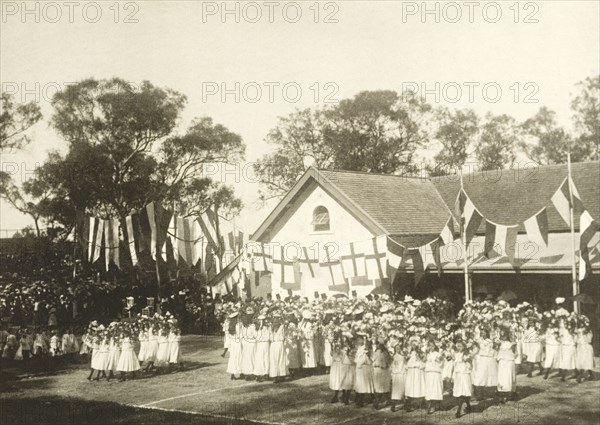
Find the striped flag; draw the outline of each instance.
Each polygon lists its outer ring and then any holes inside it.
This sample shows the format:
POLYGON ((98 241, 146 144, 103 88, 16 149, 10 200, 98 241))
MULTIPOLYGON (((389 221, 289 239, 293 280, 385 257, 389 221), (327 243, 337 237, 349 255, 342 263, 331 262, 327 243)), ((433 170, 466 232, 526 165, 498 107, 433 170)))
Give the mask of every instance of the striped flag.
POLYGON ((524 225, 529 241, 530 241, 540 246, 548 247, 548 224, 547 211, 545 206, 543 209, 533 216, 526 220, 525 219, 524 225))
POLYGON ((156 224, 155 207, 154 202, 150 202, 146 207, 146 213, 148 218, 148 222, 150 227, 150 251, 152 259, 156 260, 157 248, 157 244, 158 232, 156 224))
POLYGON ((391 239, 389 236, 386 241, 387 243, 387 255, 388 275, 393 279, 401 265, 405 254, 405 247, 391 239))
POLYGON ((567 176, 554 194, 551 199, 554 206, 559 214, 566 224, 570 224, 570 209, 571 205, 570 200, 570 193, 572 192, 574 204, 581 204, 581 198, 572 180, 567 176))
POLYGON ((138 261, 137 253, 136 248, 136 241, 134 227, 134 220, 133 215, 126 216, 126 221, 127 241, 130 254, 132 261, 133 266, 137 265, 138 261))
POLYGON ((414 275, 415 281, 415 287, 421 282, 425 275, 425 270, 421 253, 421 250, 418 248, 412 248, 407 250, 407 255, 412 261, 414 275))
MULTIPOLYGON (((180 263, 179 262, 179 247, 177 227, 177 216, 174 212, 170 219, 167 231, 167 238, 170 243, 170 248, 174 259, 176 264, 180 263)), ((163 260, 166 262, 168 259, 168 250, 167 241, 166 238, 163 244, 162 252, 163 260)))
POLYGON ((455 237, 454 232, 454 220, 452 216, 450 216, 440 235, 442 241, 445 245, 449 244, 454 241, 455 237))
POLYGON ((273 258, 270 252, 270 246, 267 244, 263 244, 258 242, 250 243, 250 249, 252 256, 253 268, 255 272, 268 272, 272 271, 273 266, 272 261, 273 258))
MULTIPOLYGON (((102 242, 104 230, 104 221, 100 219, 94 218, 92 219, 95 221, 94 232, 94 236, 91 240, 92 245, 92 249, 90 252, 90 263, 96 262, 100 257, 102 249, 102 242)), ((89 227, 92 228, 92 226, 89 227)))
POLYGON ((119 225, 118 220, 113 219, 104 220, 104 227, 105 249, 105 268, 108 272, 110 263, 111 261, 116 267, 120 267, 119 256, 119 225))
POLYGON ((512 264, 514 261, 516 239, 518 232, 518 225, 512 226, 500 225, 487 220, 486 221, 486 230, 484 246, 484 252, 486 257, 490 258, 493 252, 501 256, 507 256, 512 264))
POLYGON ((387 260, 386 256, 387 250, 387 235, 381 235, 367 242, 364 250, 365 254, 365 259, 366 275, 369 280, 374 280, 378 279, 381 281, 388 277, 387 272, 387 260))
POLYGON ((483 218, 482 214, 477 209, 473 203, 463 190, 461 188, 457 201, 457 216, 462 218, 461 227, 461 239, 464 226, 466 226, 465 232, 466 236, 466 241, 464 241, 467 246, 475 235, 480 225, 483 218))
POLYGON ((212 210, 208 209, 198 217, 198 222, 202 231, 203 235, 207 238, 208 243, 212 244, 212 246, 218 250, 222 249, 221 248, 221 244, 218 237, 216 230, 215 215, 212 210))
POLYGON ((365 259, 364 251, 361 250, 362 247, 356 246, 355 243, 351 242, 350 243, 342 245, 341 250, 341 255, 340 257, 344 274, 348 278, 350 278, 366 276, 365 259))
POLYGON ((579 279, 582 280, 587 276, 588 269, 591 269, 590 254, 590 250, 589 243, 597 232, 600 231, 600 224, 592 218, 588 211, 584 210, 580 217, 580 251, 579 274, 579 279))
POLYGON ((418 248, 419 252, 422 262, 423 270, 427 271, 430 265, 434 266, 437 270, 439 276, 442 272, 442 267, 440 255, 440 237, 431 242, 418 248))

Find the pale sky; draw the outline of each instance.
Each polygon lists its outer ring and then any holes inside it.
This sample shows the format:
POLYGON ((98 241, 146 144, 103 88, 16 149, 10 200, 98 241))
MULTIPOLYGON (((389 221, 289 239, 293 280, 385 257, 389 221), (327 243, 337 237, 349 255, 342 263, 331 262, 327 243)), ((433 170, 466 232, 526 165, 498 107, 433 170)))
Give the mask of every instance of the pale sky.
MULTIPOLYGON (((117 77, 136 83, 149 79, 155 85, 176 89, 189 97, 179 127, 182 132, 194 117, 208 116, 242 136, 247 148, 247 164, 238 165, 240 179, 231 174, 218 179, 235 186, 246 206, 237 224, 253 232, 273 206, 257 204, 258 182, 242 182, 251 162, 272 149, 263 140, 268 131, 276 125, 277 117, 289 114, 294 110, 350 97, 363 90, 390 89, 400 92, 408 86, 427 89, 426 100, 435 105, 475 109, 481 116, 488 112, 507 113, 522 121, 535 113, 543 104, 556 111, 561 123, 570 127, 570 101, 576 90, 575 83, 600 72, 600 13, 598 1, 478 2, 428 2, 429 14, 423 14, 422 2, 383 1, 287 2, 204 2, 164 1, 96 2, 52 3, 3 1, 0 35, 0 78, 3 90, 13 93, 17 101, 39 101, 44 117, 29 133, 33 141, 24 151, 1 157, 2 167, 20 181, 46 157, 48 150, 66 147, 47 122, 52 112, 49 100, 57 88, 88 77, 99 79, 117 77), (440 17, 436 23, 436 6, 440 17)), ((18 229, 33 222, 1 201, 0 206, 0 229, 18 229)))

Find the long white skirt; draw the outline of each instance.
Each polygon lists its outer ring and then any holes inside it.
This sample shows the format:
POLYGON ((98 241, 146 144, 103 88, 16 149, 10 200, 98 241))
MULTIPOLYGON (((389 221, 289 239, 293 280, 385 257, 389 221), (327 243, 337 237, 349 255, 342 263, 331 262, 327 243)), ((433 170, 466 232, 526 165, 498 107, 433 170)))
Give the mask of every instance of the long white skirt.
POLYGON ((472 394, 472 389, 471 374, 470 372, 462 373, 456 372, 453 376, 453 397, 459 397, 463 396, 470 397, 472 394))
POLYGON ((238 375, 242 373, 241 366, 242 362, 241 359, 241 352, 242 350, 240 341, 236 341, 233 337, 230 341, 229 352, 229 356, 227 368, 227 373, 235 375, 238 375))
POLYGON ((278 377, 283 377, 288 375, 287 359, 284 342, 282 341, 275 341, 271 343, 269 349, 269 376, 273 378, 278 377))
POLYGON ((476 361, 474 373, 473 385, 487 387, 496 387, 498 384, 498 379, 497 362, 494 357, 482 356, 477 356, 476 361))
POLYGON ((140 369, 139 360, 132 349, 122 351, 119 360, 117 367, 117 371, 126 372, 132 372, 136 371, 140 369))
POLYGON ((389 393, 391 390, 391 372, 389 368, 385 368, 374 367, 374 388, 376 393, 389 393))
POLYGON ((97 370, 103 370, 104 364, 104 354, 103 354, 97 349, 92 349, 91 364, 91 368, 97 370))
POLYGON ((498 381, 497 390, 500 392, 514 392, 516 389, 516 373, 515 362, 510 360, 504 360, 500 359, 498 362, 498 381))
POLYGON ((331 367, 332 365, 332 360, 331 343, 330 341, 324 340, 323 345, 323 360, 326 367, 331 367))
POLYGON ((560 353, 560 345, 546 345, 545 359, 543 365, 545 369, 557 368, 559 367, 560 353))
POLYGON ((425 372, 425 400, 443 400, 443 381, 442 377, 441 372, 425 372))
POLYGON ((342 390, 351 390, 354 388, 355 376, 355 372, 356 368, 354 364, 344 364, 342 363, 340 367, 340 380, 341 384, 340 386, 342 390))
POLYGON ((334 391, 341 391, 341 361, 337 360, 333 360, 331 364, 329 376, 329 388, 334 391))
POLYGON ((406 379, 406 375, 403 371, 402 373, 392 373, 392 377, 391 400, 401 400, 404 398, 405 392, 406 379))
POLYGON ((375 388, 374 387, 374 373, 372 365, 363 365, 360 367, 356 367, 355 375, 354 390, 358 393, 373 393, 375 388))
POLYGON ((149 340, 146 347, 145 360, 147 362, 156 362, 158 351, 158 345, 159 347, 158 341, 154 340, 149 340))
POLYGON ((536 363, 541 362, 542 356, 542 344, 539 342, 523 342, 523 354, 526 358, 525 361, 532 363, 536 363))
POLYGON ((181 363, 180 342, 178 341, 172 341, 169 345, 169 363, 176 364, 181 363))
POLYGON ((146 340, 142 340, 144 341, 140 341, 140 350, 138 354, 138 358, 139 362, 143 362, 146 361, 148 354, 148 348, 149 342, 146 340))
POLYGON ((570 370, 576 369, 575 368, 576 349, 575 345, 561 345, 560 348, 559 369, 570 370))
POLYGON ((256 351, 255 349, 253 364, 254 362, 254 370, 253 374, 257 376, 263 376, 269 374, 269 363, 270 345, 269 341, 261 341, 256 343, 256 351))
POLYGON ((287 365, 289 369, 297 369, 301 367, 300 352, 298 347, 298 343, 292 341, 285 344, 287 365))
POLYGON ((121 353, 121 349, 109 349, 108 355, 108 359, 106 369, 107 371, 111 371, 116 372, 121 353))
POLYGON ((169 343, 167 342, 162 342, 162 341, 158 343, 158 348, 156 356, 155 364, 158 366, 167 364, 169 361, 170 350, 169 349, 169 343))
POLYGON ((416 398, 425 397, 425 375, 423 370, 419 368, 411 367, 408 368, 406 373, 405 388, 405 394, 407 397, 416 398))
POLYGON ((454 365, 453 361, 445 360, 443 365, 442 372, 442 379, 445 380, 452 380, 453 375, 454 365))
POLYGON ((576 367, 579 371, 592 370, 593 368, 593 363, 594 357, 593 348, 591 344, 577 344, 576 359, 576 367))
POLYGON ((256 349, 256 342, 242 340, 242 351, 241 358, 242 356, 241 372, 245 375, 250 375, 254 374, 254 357, 256 349))
POLYGON ((317 367, 317 351, 315 346, 314 339, 309 339, 304 342, 303 348, 302 367, 305 368, 313 368, 317 367))

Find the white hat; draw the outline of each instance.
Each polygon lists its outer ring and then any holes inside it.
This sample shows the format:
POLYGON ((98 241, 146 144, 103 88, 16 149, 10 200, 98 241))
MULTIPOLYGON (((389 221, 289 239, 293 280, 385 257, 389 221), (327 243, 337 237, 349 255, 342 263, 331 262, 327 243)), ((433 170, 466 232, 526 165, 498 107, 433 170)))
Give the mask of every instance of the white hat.
POLYGON ((560 304, 564 303, 565 299, 564 297, 558 297, 555 299, 555 303, 558 304, 560 304))
POLYGON ((234 312, 228 315, 230 316, 227 317, 231 318, 234 318, 238 316, 239 312, 235 311, 237 312, 234 312))
POLYGON ((308 310, 304 310, 302 313, 302 317, 305 319, 310 319, 312 316, 312 312, 308 310))
POLYGON ((266 315, 264 314, 260 314, 257 318, 258 320, 262 320, 266 319, 266 315))

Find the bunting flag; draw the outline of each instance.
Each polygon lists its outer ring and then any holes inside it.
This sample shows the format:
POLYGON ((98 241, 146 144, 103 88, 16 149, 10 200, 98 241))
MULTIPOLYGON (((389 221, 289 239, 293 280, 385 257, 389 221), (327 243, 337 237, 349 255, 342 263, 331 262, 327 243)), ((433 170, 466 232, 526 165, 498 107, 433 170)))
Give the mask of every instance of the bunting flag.
POLYGON ((108 272, 110 263, 111 261, 116 267, 120 267, 119 254, 119 225, 118 220, 114 219, 110 219, 108 220, 104 220, 105 256, 105 268, 108 272))
POLYGON ((247 234, 241 231, 237 231, 236 242, 236 253, 241 253, 244 249, 247 242, 247 234))
POLYGON ((270 247, 266 244, 259 243, 255 243, 250 246, 252 256, 253 268, 255 272, 268 272, 272 271, 272 260, 273 258, 270 252, 269 253, 270 247))
POLYGON ((331 246, 326 244, 324 247, 325 254, 322 262, 320 262, 320 268, 326 278, 328 285, 330 291, 343 292, 347 294, 349 291, 349 286, 345 278, 341 262, 336 256, 331 246))
POLYGON ((195 266, 205 253, 205 246, 199 225, 195 219, 191 217, 176 217, 176 228, 177 236, 176 241, 177 249, 173 249, 184 262, 190 267, 195 266))
POLYGON ((391 239, 389 236, 386 241, 387 243, 387 258, 388 274, 393 281, 396 274, 402 263, 405 252, 405 247, 391 239))
POLYGON ((381 235, 367 242, 364 250, 365 254, 365 259, 366 275, 369 280, 374 280, 378 279, 381 281, 388 277, 387 272, 387 260, 386 256, 387 248, 387 235, 381 235))
POLYGON ((583 280, 586 276, 589 268, 591 270, 590 253, 589 243, 597 232, 600 231, 600 224, 592 218, 588 211, 584 210, 580 217, 580 251, 579 274, 579 281, 583 280))
MULTIPOLYGON (((170 247, 175 263, 178 264, 179 262, 179 253, 178 228, 177 216, 174 212, 170 219, 168 228, 167 233, 167 238, 170 243, 170 247)), ((166 262, 168 258, 168 252, 166 239, 163 245, 163 260, 166 262)))
POLYGON ((273 248, 273 257, 272 261, 273 265, 272 284, 278 283, 282 289, 300 290, 300 281, 296 279, 294 271, 294 261, 285 257, 285 246, 278 246, 273 248))
POLYGON ((92 263, 96 260, 93 260, 95 251, 97 250, 96 246, 100 245, 101 239, 96 243, 96 239, 98 234, 98 228, 100 220, 94 217, 89 217, 88 224, 87 229, 88 227, 88 231, 87 240, 88 240, 87 247, 87 258, 88 262, 92 263))
POLYGON ((570 225, 570 210, 571 204, 570 200, 571 196, 570 195, 572 192, 574 204, 581 205, 581 198, 571 178, 568 176, 563 181, 560 186, 554 194, 551 199, 554 206, 557 211, 566 224, 570 225))
POLYGON ((514 263, 516 239, 518 232, 518 225, 511 226, 501 225, 486 220, 486 230, 484 246, 484 253, 486 257, 490 258, 493 252, 501 256, 507 256, 510 262, 514 263))
POLYGON ((365 261, 365 256, 364 252, 358 252, 355 243, 351 242, 350 243, 342 245, 341 250, 341 260, 343 272, 346 278, 350 278, 366 276, 365 261))
POLYGON ((418 248, 420 256, 423 269, 424 272, 428 270, 429 266, 430 265, 434 266, 438 272, 438 276, 442 274, 442 266, 440 254, 441 236, 433 241, 422 246, 418 248))
MULTIPOLYGON (((302 251, 299 260, 300 271, 303 275, 314 279, 320 276, 319 269, 319 261, 317 257, 318 254, 312 255, 309 254, 309 248, 305 247, 302 247, 302 251)), ((315 252, 312 249, 311 252, 315 252)))
POLYGON ((466 238, 465 245, 468 246, 470 242, 475 235, 480 225, 483 218, 482 214, 477 209, 473 203, 463 190, 461 188, 457 201, 457 216, 462 218, 460 228, 461 236, 464 230, 466 238))
POLYGON ((548 247, 548 224, 547 211, 545 206, 540 212, 526 220, 525 219, 524 225, 529 241, 533 242, 539 246, 548 247))
POLYGON ((133 215, 126 216, 126 220, 127 242, 131 258, 133 266, 137 266, 138 260, 136 246, 136 241, 134 229, 134 220, 133 215))
POLYGON ((415 281, 415 287, 421 282, 425 275, 425 271, 423 261, 421 254, 421 250, 418 248, 412 248, 407 250, 407 256, 412 259, 413 268, 415 281))
POLYGON ((152 259, 156 261, 157 247, 158 231, 156 222, 155 207, 154 202, 150 202, 146 207, 146 212, 148 220, 148 223, 150 227, 150 251, 152 259))
POLYGON ((204 235, 207 239, 209 244, 211 244, 219 250, 221 245, 217 234, 216 227, 216 220, 215 215, 213 211, 208 209, 198 217, 198 222, 204 235))
POLYGON ((96 262, 100 257, 102 249, 102 242, 104 230, 104 221, 100 219, 94 219, 95 223, 95 234, 92 240, 93 244, 92 249, 90 256, 90 263, 96 262))
POLYGON ((455 238, 454 227, 454 221, 452 216, 450 216, 440 235, 441 241, 445 245, 449 244, 453 242, 455 238))
POLYGON ((85 215, 82 211, 76 210, 76 237, 78 244, 79 242, 82 257, 88 258, 87 249, 88 251, 89 228, 90 224, 90 220, 85 215))

